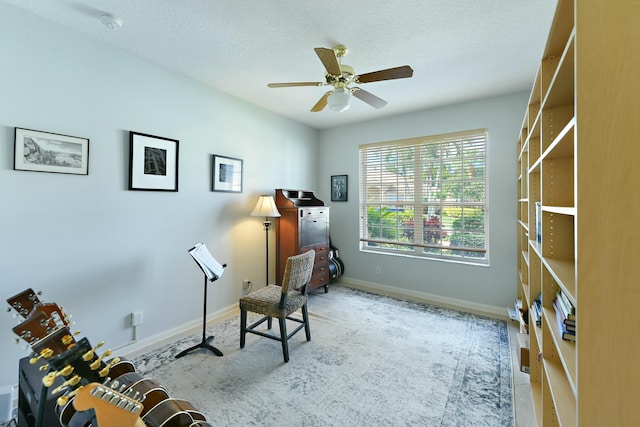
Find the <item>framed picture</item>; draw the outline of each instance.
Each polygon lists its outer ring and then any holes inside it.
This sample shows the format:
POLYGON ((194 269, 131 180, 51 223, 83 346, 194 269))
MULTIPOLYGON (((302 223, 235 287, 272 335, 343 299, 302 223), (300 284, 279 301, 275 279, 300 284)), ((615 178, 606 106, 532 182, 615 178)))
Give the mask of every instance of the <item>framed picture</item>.
POLYGON ((242 192, 243 178, 243 160, 235 158, 227 157, 213 154, 212 157, 212 191, 227 192, 242 192))
POLYGON ((348 175, 332 175, 331 178, 331 201, 348 201, 348 175))
POLYGON ((164 191, 178 192, 178 157, 179 141, 172 139, 135 132, 130 132, 130 159, 129 190, 164 191))
POLYGON ((18 170, 69 174, 88 175, 89 151, 89 139, 27 129, 15 128, 14 159, 14 170, 18 170))

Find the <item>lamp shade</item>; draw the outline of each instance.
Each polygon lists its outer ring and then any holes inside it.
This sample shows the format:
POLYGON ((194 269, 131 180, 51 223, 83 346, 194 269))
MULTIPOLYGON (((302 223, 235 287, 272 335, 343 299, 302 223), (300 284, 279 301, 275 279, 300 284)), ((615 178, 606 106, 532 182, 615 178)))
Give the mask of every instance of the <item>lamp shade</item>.
POLYGON ((343 88, 344 89, 337 89, 333 90, 327 99, 328 104, 330 109, 337 112, 341 112, 347 110, 350 105, 350 94, 348 90, 343 88))
POLYGON ((273 197, 268 195, 261 195, 256 205, 251 214, 251 216, 274 217, 279 217, 281 216, 275 204, 273 197))

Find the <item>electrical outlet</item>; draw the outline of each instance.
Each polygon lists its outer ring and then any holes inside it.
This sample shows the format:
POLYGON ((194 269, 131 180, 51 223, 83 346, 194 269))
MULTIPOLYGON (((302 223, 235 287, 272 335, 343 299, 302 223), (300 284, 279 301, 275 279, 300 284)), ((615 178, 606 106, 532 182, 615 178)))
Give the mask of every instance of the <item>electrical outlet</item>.
POLYGON ((250 293, 252 289, 252 282, 249 280, 248 279, 244 279, 242 283, 242 288, 245 295, 250 293))
POLYGON ((380 266, 376 266, 375 269, 375 273, 377 274, 381 274, 381 268, 380 266))
POLYGON ((142 310, 137 312, 132 312, 131 315, 131 325, 134 326, 138 326, 142 324, 143 322, 143 314, 142 310))

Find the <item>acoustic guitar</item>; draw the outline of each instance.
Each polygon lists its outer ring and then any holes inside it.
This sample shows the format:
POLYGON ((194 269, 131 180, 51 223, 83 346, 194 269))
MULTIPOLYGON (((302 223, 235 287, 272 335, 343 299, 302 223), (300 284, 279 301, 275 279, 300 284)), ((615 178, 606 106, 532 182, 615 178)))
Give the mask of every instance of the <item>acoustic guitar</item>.
POLYGON ((211 427, 204 415, 198 411, 187 401, 170 397, 166 389, 153 380, 146 378, 135 372, 135 368, 131 362, 121 360, 117 357, 106 359, 112 355, 109 349, 99 356, 97 351, 104 343, 92 346, 87 338, 75 339, 76 332, 71 334, 69 316, 56 303, 43 303, 32 289, 28 289, 6 300, 9 304, 24 320, 12 329, 18 338, 28 343, 35 354, 30 363, 46 362, 39 369, 49 372, 41 379, 46 387, 52 387, 60 376, 65 380, 51 392, 55 395, 64 392, 56 401, 60 424, 64 427, 72 426, 91 427, 211 427))
POLYGON ((329 267, 331 279, 330 281, 333 282, 339 279, 344 273, 344 265, 343 261, 339 258, 339 251, 337 247, 335 247, 330 241, 330 248, 328 257, 329 259, 329 267))

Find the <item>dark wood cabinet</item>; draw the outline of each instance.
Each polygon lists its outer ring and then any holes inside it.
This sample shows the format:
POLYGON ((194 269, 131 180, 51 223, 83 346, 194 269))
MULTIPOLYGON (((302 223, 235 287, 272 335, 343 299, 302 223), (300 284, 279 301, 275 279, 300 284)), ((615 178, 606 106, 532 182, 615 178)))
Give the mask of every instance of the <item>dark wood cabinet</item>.
POLYGON ((276 276, 278 284, 282 279, 288 257, 302 253, 312 249, 316 252, 313 275, 309 287, 310 291, 322 287, 327 293, 330 280, 329 257, 329 207, 325 206, 322 200, 317 199, 312 192, 297 190, 276 189, 276 204, 281 215, 276 221, 276 276))

